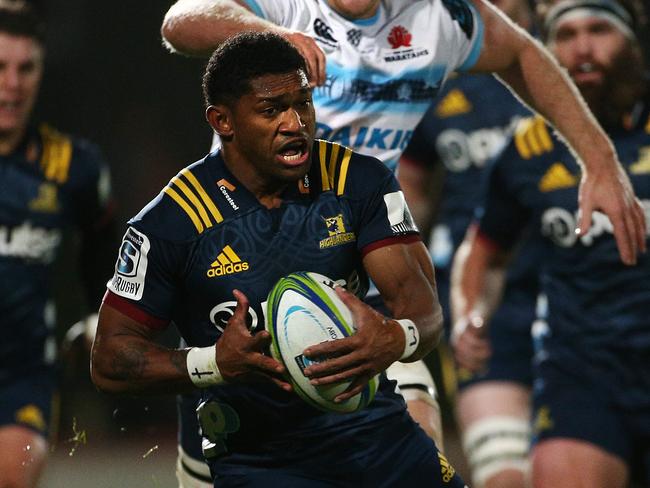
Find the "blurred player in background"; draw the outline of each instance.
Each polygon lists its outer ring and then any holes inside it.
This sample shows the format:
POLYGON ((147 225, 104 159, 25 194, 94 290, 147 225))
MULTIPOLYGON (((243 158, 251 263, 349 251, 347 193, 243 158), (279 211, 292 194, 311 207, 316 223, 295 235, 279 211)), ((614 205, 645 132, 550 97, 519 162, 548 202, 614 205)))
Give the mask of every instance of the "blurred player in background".
MULTIPOLYGON (((632 480, 650 486, 650 334, 650 258, 644 254, 634 266, 625 266, 616 259, 616 245, 610 220, 600 212, 594 212, 592 229, 582 237, 572 232, 579 215, 575 202, 581 170, 574 157, 542 121, 535 118, 520 123, 513 138, 491 170, 488 197, 477 231, 467 237, 468 254, 459 263, 459 296, 464 300, 463 313, 482 315, 473 308, 486 291, 485 270, 503 265, 504 255, 512 250, 523 228, 532 223, 545 250, 540 261, 543 289, 547 301, 540 301, 540 318, 533 327, 535 350, 533 399, 535 444, 532 453, 532 481, 534 487, 555 488, 586 486, 597 488, 624 488, 632 480)), ((573 78, 591 108, 612 139, 625 168, 649 216, 650 201, 650 104, 645 66, 637 35, 646 24, 641 5, 632 0, 566 0, 547 7, 542 29, 548 46, 573 78)), ((455 353, 476 371, 484 365, 490 345, 484 328, 471 325, 461 327, 455 353)))
POLYGON ((98 309, 112 263, 109 252, 111 248, 109 198, 110 187, 108 171, 97 148, 85 141, 62 134, 50 127, 30 120, 43 72, 44 28, 42 20, 27 3, 3 0, 0 4, 0 265, 2 277, 0 288, 0 327, 2 338, 0 349, 0 487, 35 487, 46 460, 57 380, 56 366, 55 309, 51 299, 51 270, 65 229, 74 226, 80 231, 82 243, 79 267, 87 294, 89 311, 98 309))
POLYGON ((262 306, 276 280, 290 272, 308 269, 346 283, 350 292, 336 289, 353 314, 357 331, 352 337, 309 346, 303 354, 311 361, 304 373, 316 384, 326 386, 353 378, 351 386, 336 398, 344 401, 360 391, 370 379, 396 361, 415 362, 435 347, 442 329, 442 314, 436 297, 432 266, 393 173, 375 158, 355 153, 349 148, 314 138, 316 120, 304 57, 285 38, 269 32, 240 34, 219 47, 208 62, 203 84, 209 124, 221 137, 222 148, 182 170, 156 198, 132 220, 123 241, 116 270, 103 303, 92 358, 93 381, 103 390, 115 393, 146 393, 202 390, 203 401, 198 409, 205 453, 216 487, 255 486, 327 487, 416 487, 424 480, 436 488, 465 486, 429 437, 407 414, 404 402, 384 374, 374 400, 362 410, 344 415, 316 410, 297 395, 283 377, 284 366, 266 354, 271 336, 264 329, 262 306), (192 349, 169 350, 153 342, 157 331, 173 322, 192 349), (385 317, 355 297, 364 295, 371 277, 396 320, 385 317), (233 311, 225 326, 215 320, 216 312, 226 307, 233 311))
MULTIPOLYGON (((191 54, 208 54, 232 34, 246 30, 278 32, 294 44, 307 60, 318 114, 317 136, 351 147, 358 151, 378 157, 390 168, 394 168, 414 129, 444 81, 455 70, 497 71, 528 102, 556 123, 592 170, 583 184, 583 205, 605 206, 607 213, 626 208, 627 227, 620 214, 614 219, 624 259, 633 261, 642 219, 640 208, 631 195, 628 183, 617 164, 611 146, 584 108, 575 91, 550 58, 529 36, 517 29, 484 1, 469 2, 465 0, 433 1, 330 0, 321 2, 297 0, 281 2, 269 0, 181 0, 172 6, 165 18, 162 35, 175 50, 191 54), (550 98, 551 90, 558 94, 550 98)), ((434 385, 427 370, 421 362, 399 373, 398 383, 409 401, 409 411, 425 430, 440 443, 441 430, 438 406, 427 392, 434 385)), ((183 443, 193 454, 197 449, 183 443)))
MULTIPOLYGON (((437 100, 424 116, 400 160, 399 180, 420 229, 430 229, 429 248, 436 271, 436 280, 445 317, 445 329, 449 340, 452 316, 449 306, 452 260, 474 217, 475 209, 482 203, 483 179, 491 161, 504 146, 518 121, 531 113, 506 86, 490 74, 465 74, 451 77, 439 93, 437 100)), ((465 453, 471 468, 473 487, 524 488, 530 441, 530 391, 532 380, 530 325, 534 319, 538 274, 536 245, 532 243, 520 252, 510 271, 501 306, 491 320, 499 323, 490 332, 501 336, 491 338, 491 355, 486 367, 476 374, 462 366, 457 373, 459 394, 455 395, 455 381, 442 382, 445 398, 455 407, 465 453)), ((520 26, 532 33, 534 13, 526 0, 505 0, 494 3, 520 26)), ((438 348, 440 379, 453 375, 453 361, 449 361, 446 343, 438 348)), ((489 308, 500 299, 501 277, 495 274, 496 285, 491 288, 498 293, 483 305, 489 308)))

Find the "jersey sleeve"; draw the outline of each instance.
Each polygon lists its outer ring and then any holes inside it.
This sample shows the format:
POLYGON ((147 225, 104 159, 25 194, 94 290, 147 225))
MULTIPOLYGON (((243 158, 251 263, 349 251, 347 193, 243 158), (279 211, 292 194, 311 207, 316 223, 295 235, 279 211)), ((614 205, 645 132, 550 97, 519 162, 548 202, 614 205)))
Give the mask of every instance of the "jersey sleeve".
POLYGON ((483 32, 484 28, 482 19, 476 9, 469 0, 442 0, 443 15, 441 16, 440 35, 440 42, 444 42, 452 59, 450 65, 455 70, 466 71, 472 68, 478 59, 483 45, 483 32))
POLYGON ((257 16, 276 24, 285 27, 304 31, 308 27, 309 15, 305 0, 284 0, 280 1, 274 0, 244 0, 249 9, 257 16))
POLYGON ((170 322, 180 292, 179 279, 181 275, 187 245, 164 240, 131 225, 127 230, 121 242, 113 276, 107 285, 109 292, 104 300, 109 304, 134 320, 154 328, 162 328, 170 322))
MULTIPOLYGON (((512 173, 508 171, 508 165, 515 156, 514 144, 512 142, 498 158, 490 171, 486 181, 487 188, 485 194, 485 202, 477 211, 479 235, 497 245, 502 249, 507 250, 511 249, 518 240, 530 217, 530 211, 520 202, 514 190, 509 177, 512 173)), ((524 161, 519 164, 526 164, 524 161)))
POLYGON ((414 222, 402 191, 394 175, 386 166, 376 159, 359 155, 351 176, 356 181, 358 192, 362 196, 353 200, 352 204, 358 220, 357 228, 358 232, 357 246, 363 255, 373 250, 397 242, 412 242, 420 240, 419 232, 414 222))

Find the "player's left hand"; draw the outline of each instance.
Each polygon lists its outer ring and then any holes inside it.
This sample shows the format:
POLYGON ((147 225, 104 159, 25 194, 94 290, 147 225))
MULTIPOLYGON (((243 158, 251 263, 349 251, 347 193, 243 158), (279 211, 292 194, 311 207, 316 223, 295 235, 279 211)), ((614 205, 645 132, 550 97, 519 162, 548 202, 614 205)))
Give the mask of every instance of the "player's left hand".
POLYGON ((621 259, 627 265, 636 265, 638 253, 646 251, 646 226, 645 213, 640 201, 635 195, 630 181, 620 164, 604 166, 596 171, 583 171, 579 192, 579 198, 580 216, 576 233, 581 236, 585 235, 589 230, 592 222, 592 211, 597 210, 604 212, 609 218, 613 226, 614 235, 621 259))
POLYGON ((472 313, 458 319, 453 325, 450 341, 454 352, 454 357, 459 368, 464 369, 474 374, 484 371, 492 354, 492 349, 486 326, 485 320, 479 313, 472 313))
POLYGON ((304 372, 310 378, 313 385, 323 385, 352 380, 351 385, 334 399, 338 402, 344 401, 360 392, 372 377, 383 371, 391 364, 399 359, 404 349, 404 334, 399 324, 386 318, 352 294, 340 287, 336 287, 335 291, 352 313, 353 321, 357 330, 355 334, 347 338, 324 342, 307 348, 304 352, 305 356, 318 362, 319 358, 328 358, 306 368, 304 372))

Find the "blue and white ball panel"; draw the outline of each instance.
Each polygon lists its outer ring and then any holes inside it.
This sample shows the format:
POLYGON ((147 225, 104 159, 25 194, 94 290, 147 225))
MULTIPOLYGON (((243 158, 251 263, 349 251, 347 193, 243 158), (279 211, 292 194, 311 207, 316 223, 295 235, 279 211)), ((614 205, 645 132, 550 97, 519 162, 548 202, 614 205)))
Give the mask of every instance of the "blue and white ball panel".
POLYGON ((304 369, 314 362, 302 355, 305 348, 325 341, 341 339, 354 334, 352 314, 336 294, 333 288, 334 282, 328 278, 315 273, 297 272, 282 278, 274 287, 269 296, 267 328, 272 336, 272 355, 284 364, 287 369, 290 380, 296 392, 311 405, 322 410, 338 412, 352 412, 364 407, 372 400, 378 385, 378 377, 373 379, 361 393, 342 403, 334 403, 334 398, 348 388, 350 382, 343 382, 335 385, 313 386, 304 374, 304 369))

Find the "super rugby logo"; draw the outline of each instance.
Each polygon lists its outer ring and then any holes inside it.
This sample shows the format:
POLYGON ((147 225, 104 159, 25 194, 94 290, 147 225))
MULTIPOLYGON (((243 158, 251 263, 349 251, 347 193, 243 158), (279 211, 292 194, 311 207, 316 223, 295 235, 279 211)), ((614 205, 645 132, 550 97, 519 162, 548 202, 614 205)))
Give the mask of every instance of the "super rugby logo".
POLYGON ((115 273, 111 281, 109 282, 108 287, 112 292, 129 299, 138 300, 142 298, 148 261, 148 254, 150 247, 150 242, 146 235, 138 231, 133 228, 129 228, 123 238, 119 253, 118 260, 115 267, 115 273))
MULTIPOLYGON (((210 311, 209 316, 210 322, 222 333, 231 317, 234 315, 234 311, 237 305, 237 301, 226 301, 228 302, 223 302, 217 305, 210 311)), ((257 326, 259 321, 257 312, 251 307, 248 308, 247 325, 252 332, 257 326)), ((266 307, 266 302, 261 305, 263 311, 266 307)))

